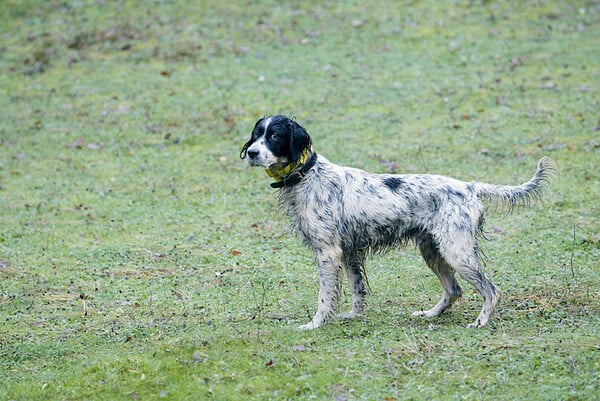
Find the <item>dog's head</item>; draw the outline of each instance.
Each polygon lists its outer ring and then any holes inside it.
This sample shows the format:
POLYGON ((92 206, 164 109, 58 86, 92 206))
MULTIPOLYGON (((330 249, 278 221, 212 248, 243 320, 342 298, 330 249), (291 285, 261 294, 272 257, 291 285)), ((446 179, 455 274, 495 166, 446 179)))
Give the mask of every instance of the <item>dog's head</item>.
POLYGON ((310 149, 312 144, 311 139, 305 129, 296 122, 287 117, 278 115, 278 116, 265 117, 257 121, 251 134, 251 138, 243 147, 239 155, 243 159, 247 157, 249 164, 253 166, 260 166, 267 169, 278 168, 298 163, 298 162, 307 149, 310 149))

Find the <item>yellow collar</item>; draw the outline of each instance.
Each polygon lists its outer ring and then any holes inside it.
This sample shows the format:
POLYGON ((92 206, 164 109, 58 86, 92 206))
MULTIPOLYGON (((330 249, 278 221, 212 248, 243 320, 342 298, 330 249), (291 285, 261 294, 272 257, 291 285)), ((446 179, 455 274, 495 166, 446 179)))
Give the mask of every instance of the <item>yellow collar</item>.
POLYGON ((312 152, 312 148, 306 148, 296 163, 290 163, 283 166, 277 165, 265 169, 265 173, 270 177, 271 177, 277 182, 281 182, 285 176, 296 170, 296 169, 307 161, 310 156, 312 152))

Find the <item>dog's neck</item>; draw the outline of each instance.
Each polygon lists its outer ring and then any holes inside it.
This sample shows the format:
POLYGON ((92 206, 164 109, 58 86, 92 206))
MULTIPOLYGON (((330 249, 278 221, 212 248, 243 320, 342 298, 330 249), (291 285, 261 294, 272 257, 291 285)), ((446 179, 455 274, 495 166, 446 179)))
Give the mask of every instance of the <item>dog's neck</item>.
POLYGON ((297 162, 293 163, 288 163, 284 165, 278 165, 265 169, 266 174, 274 179, 276 181, 270 184, 273 188, 291 187, 299 183, 306 174, 314 165, 317 159, 317 155, 311 147, 304 150, 297 162))

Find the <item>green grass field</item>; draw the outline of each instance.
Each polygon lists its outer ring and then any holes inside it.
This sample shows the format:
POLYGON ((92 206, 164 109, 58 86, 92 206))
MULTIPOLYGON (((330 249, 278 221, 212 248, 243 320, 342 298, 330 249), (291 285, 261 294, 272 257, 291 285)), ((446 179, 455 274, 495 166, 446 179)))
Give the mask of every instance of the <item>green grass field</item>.
POLYGON ((600 400, 600 1, 384 1, 375 3, 291 1, 62 1, 6 0, 0 8, 0 400, 207 400, 600 400), (369 259, 368 270, 373 293, 363 320, 337 321, 310 333, 297 330, 315 312, 317 285, 314 259, 291 231, 263 172, 238 159, 239 151, 258 117, 279 113, 293 116, 312 133, 316 150, 337 163, 377 172, 425 172, 496 183, 517 184, 530 178, 540 157, 548 155, 560 164, 560 177, 539 206, 489 214, 485 244, 487 274, 503 289, 504 298, 489 327, 477 331, 464 328, 476 317, 482 301, 470 285, 450 312, 435 320, 414 319, 409 313, 437 302, 441 288, 412 246, 369 259))

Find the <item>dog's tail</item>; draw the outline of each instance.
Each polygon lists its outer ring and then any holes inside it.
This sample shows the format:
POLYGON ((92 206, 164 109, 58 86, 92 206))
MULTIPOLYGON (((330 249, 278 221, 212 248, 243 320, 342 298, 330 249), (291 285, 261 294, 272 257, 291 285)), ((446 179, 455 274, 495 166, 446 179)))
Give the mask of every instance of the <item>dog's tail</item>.
POLYGON ((497 201, 508 206, 511 211, 513 207, 520 205, 528 205, 533 201, 539 200, 542 194, 548 186, 554 182, 559 169, 555 161, 547 157, 543 157, 538 163, 537 170, 531 180, 520 185, 516 186, 508 186, 483 183, 478 182, 474 183, 477 196, 486 200, 497 201))

